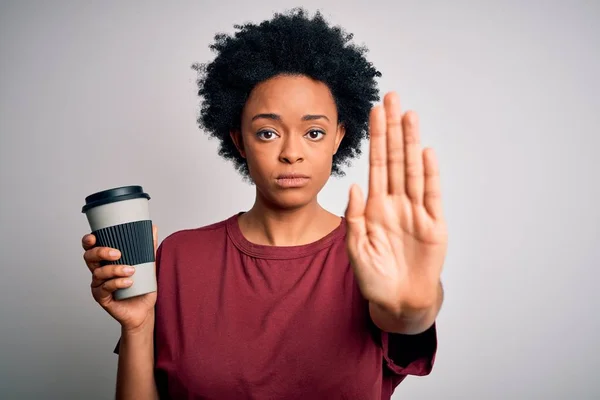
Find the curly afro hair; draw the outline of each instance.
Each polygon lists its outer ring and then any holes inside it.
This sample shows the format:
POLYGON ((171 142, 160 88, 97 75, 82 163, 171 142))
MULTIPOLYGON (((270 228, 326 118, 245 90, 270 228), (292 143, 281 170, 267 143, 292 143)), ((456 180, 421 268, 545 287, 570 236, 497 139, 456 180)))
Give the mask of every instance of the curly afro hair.
POLYGON ((245 178, 249 178, 248 166, 237 150, 230 136, 231 130, 240 130, 242 110, 253 88, 259 83, 278 75, 302 75, 325 83, 331 91, 337 107, 339 121, 345 128, 346 134, 333 158, 332 175, 343 176, 342 165, 348 165, 351 159, 361 154, 360 146, 363 139, 368 137, 368 121, 370 109, 379 98, 375 77, 382 76, 365 57, 367 48, 350 43, 353 37, 338 26, 332 28, 318 11, 311 19, 303 8, 296 8, 284 14, 276 13, 272 19, 256 24, 233 25, 237 32, 233 35, 221 33, 215 36, 215 42, 209 47, 218 54, 212 62, 204 64, 194 64, 193 68, 198 72, 198 94, 203 100, 198 121, 200 128, 220 141, 219 155, 234 162, 235 167, 245 178))

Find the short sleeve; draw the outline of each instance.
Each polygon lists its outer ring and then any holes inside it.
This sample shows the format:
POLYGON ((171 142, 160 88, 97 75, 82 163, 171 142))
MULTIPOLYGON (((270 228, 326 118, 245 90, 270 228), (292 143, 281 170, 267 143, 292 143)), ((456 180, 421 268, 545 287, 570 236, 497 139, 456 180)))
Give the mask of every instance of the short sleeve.
POLYGON ((423 376, 428 375, 432 370, 437 350, 437 333, 436 322, 429 328, 420 334, 412 335, 399 334, 383 332, 381 337, 384 359, 384 364, 392 374, 404 377, 408 375, 423 376))

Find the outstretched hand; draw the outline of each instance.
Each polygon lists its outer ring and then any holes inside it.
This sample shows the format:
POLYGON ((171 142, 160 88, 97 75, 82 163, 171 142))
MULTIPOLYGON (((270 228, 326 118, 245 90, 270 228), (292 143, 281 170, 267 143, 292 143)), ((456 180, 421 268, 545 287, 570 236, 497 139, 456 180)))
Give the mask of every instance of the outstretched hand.
POLYGON ((394 313, 400 313, 406 310, 425 310, 433 306, 438 299, 440 277, 447 249, 447 229, 442 210, 439 170, 433 149, 422 150, 417 115, 413 112, 401 113, 398 96, 394 93, 387 93, 384 99, 384 108, 380 105, 373 108, 370 115, 370 157, 369 190, 366 202, 358 185, 352 186, 345 216, 348 224, 347 243, 349 256, 362 294, 369 302, 394 313))

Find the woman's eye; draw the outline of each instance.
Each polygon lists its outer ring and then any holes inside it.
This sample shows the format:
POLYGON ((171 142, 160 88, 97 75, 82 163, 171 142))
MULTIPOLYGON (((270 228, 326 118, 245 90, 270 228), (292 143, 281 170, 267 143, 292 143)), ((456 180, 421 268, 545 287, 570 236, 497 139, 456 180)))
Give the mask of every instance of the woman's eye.
POLYGON ((326 134, 322 131, 318 130, 310 130, 305 136, 314 141, 319 140, 326 134))
POLYGON ((267 141, 269 141, 275 139, 277 136, 277 134, 272 131, 269 131, 265 130, 257 133, 257 136, 261 139, 267 141))

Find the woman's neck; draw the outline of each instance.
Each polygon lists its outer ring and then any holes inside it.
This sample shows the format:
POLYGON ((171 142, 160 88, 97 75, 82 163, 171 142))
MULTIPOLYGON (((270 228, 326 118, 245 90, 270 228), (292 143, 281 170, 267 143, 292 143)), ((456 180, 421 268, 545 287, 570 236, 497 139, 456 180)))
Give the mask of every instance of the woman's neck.
POLYGON ((337 227, 341 221, 339 217, 323 209, 316 200, 302 207, 293 209, 276 209, 268 206, 258 198, 250 210, 239 217, 238 221, 240 229, 247 240, 258 245, 285 246, 294 246, 308 244, 316 241, 325 236, 337 227))

